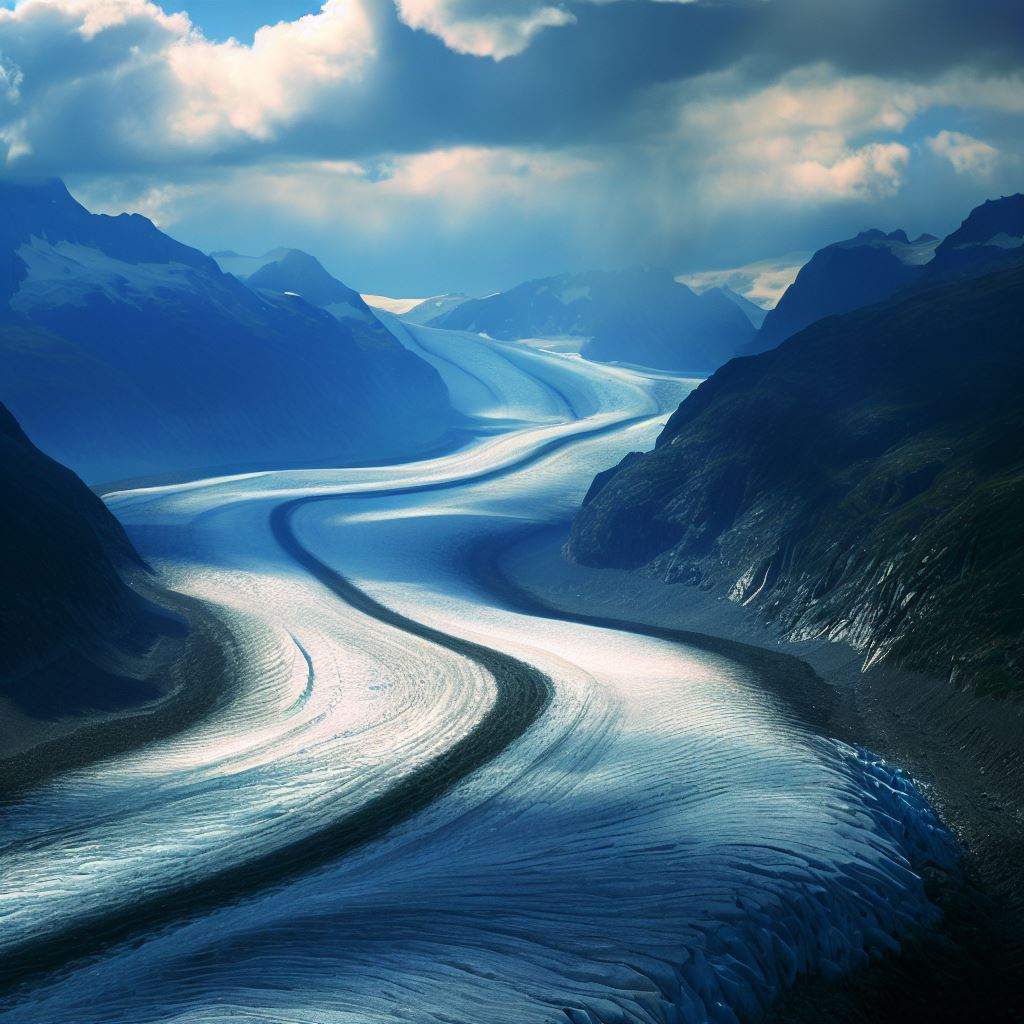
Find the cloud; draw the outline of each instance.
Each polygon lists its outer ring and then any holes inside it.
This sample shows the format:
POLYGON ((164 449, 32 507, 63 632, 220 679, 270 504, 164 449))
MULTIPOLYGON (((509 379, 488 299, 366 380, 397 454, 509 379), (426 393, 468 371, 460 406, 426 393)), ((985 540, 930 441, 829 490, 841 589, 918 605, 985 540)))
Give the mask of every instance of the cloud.
POLYGON ((315 112, 338 87, 356 81, 375 56, 373 27, 361 0, 326 0, 319 12, 257 30, 252 44, 208 41, 184 14, 169 15, 149 0, 23 0, 13 9, 0 9, 0 115, 8 165, 32 155, 56 169, 76 158, 102 163, 148 163, 175 160, 188 153, 205 154, 251 141, 268 143, 282 129, 315 112))
POLYGON ((728 287, 765 309, 773 308, 812 254, 806 251, 791 253, 779 257, 730 268, 695 272, 678 276, 678 280, 699 292, 718 286, 728 287))
POLYGON ((785 178, 788 183, 787 194, 793 198, 867 198, 893 195, 902 187, 905 169, 910 157, 909 147, 897 142, 869 144, 844 154, 827 162, 811 159, 798 162, 786 169, 785 178))
POLYGON ((332 271, 355 288, 377 294, 435 294, 459 286, 482 293, 515 283, 526 266, 537 269, 538 275, 559 273, 571 262, 578 269, 609 259, 584 240, 589 232, 613 236, 592 213, 605 202, 608 183, 600 167, 581 156, 506 147, 455 147, 373 161, 289 161, 235 166, 155 189, 144 174, 130 180, 118 175, 72 183, 72 192, 89 207, 106 213, 139 208, 175 236, 206 250, 225 248, 259 254, 282 244, 314 251, 332 271))
MULTIPOLYGON (((410 220, 432 222, 431 234, 461 233, 483 212, 498 206, 507 213, 521 218, 552 211, 563 201, 557 191, 561 186, 582 190, 598 168, 579 157, 506 148, 457 147, 395 157, 368 165, 352 161, 306 161, 232 170, 204 195, 206 201, 219 202, 232 190, 241 193, 247 206, 277 211, 317 225, 332 221, 338 229, 379 234, 404 233, 410 220)), ((201 186, 144 190, 131 194, 123 191, 93 198, 98 208, 109 209, 131 200, 131 205, 157 211, 163 223, 172 223, 205 193, 201 186)))
POLYGON ((990 177, 1000 153, 996 148, 981 140, 960 132, 945 130, 928 139, 928 145, 934 153, 949 160, 957 174, 969 174, 984 178, 990 177))
POLYGON ((363 281, 374 290, 398 289, 412 294, 452 287, 488 288, 559 269, 633 262, 664 263, 675 269, 739 263, 780 251, 814 248, 874 223, 938 231, 991 191, 1010 190, 1024 150, 1024 42, 1019 5, 998 0, 970 11, 956 0, 870 0, 824 6, 815 0, 695 0, 330 0, 306 17, 260 28, 249 43, 211 40, 185 14, 169 14, 153 0, 21 0, 0 10, 0 163, 13 175, 59 174, 106 210, 140 207, 190 240, 222 247, 315 243, 325 259, 406 266, 401 278, 363 281))
POLYGON ((272 137, 275 129, 315 110, 336 87, 357 78, 375 55, 371 23, 359 0, 327 0, 318 13, 258 29, 250 46, 232 40, 212 44, 193 31, 168 49, 168 63, 180 86, 180 107, 171 124, 182 139, 205 139, 224 133, 238 132, 261 141, 272 137))
MULTIPOLYGON (((751 83, 751 75, 743 63, 672 86, 671 100, 678 112, 673 140, 679 155, 678 173, 692 178, 708 200, 722 207, 747 206, 766 201, 785 203, 857 201, 890 197, 898 193, 908 179, 918 137, 913 136, 914 123, 928 111, 956 109, 1018 119, 1024 112, 1024 80, 1017 74, 984 78, 956 68, 928 82, 898 81, 867 75, 843 76, 832 65, 820 64, 793 69, 769 84, 751 83)), ((963 134, 945 132, 929 143, 931 149, 979 175, 990 171, 996 153, 992 146, 963 134)))
POLYGON ((542 29, 572 24, 577 19, 561 6, 518 0, 515 4, 487 3, 480 0, 395 0, 402 20, 412 28, 426 31, 442 39, 449 48, 460 53, 500 60, 521 53, 542 29))

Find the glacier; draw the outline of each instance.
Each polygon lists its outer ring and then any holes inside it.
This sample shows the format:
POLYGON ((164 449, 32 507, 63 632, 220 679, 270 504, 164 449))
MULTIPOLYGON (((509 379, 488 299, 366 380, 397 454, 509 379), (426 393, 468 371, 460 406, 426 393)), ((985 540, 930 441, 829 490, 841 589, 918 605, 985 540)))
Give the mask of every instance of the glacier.
POLYGON ((231 635, 231 682, 214 714, 174 737, 60 778, 9 808, 0 830, 0 960, 83 935, 68 958, 3 991, 0 1021, 62 1024, 284 1022, 291 1024, 739 1022, 756 1020, 799 976, 835 976, 887 953, 939 918, 921 879, 928 865, 955 871, 957 848, 912 780, 870 752, 815 734, 762 686, 753 671, 709 650, 622 630, 533 616, 508 606, 467 568, 467 553, 499 546, 526 525, 568 519, 596 471, 653 442, 669 413, 698 382, 401 322, 382 314, 403 344, 434 365, 476 430, 463 447, 429 460, 392 466, 248 473, 110 493, 106 499, 167 586, 210 602, 231 635), (414 813, 378 820, 366 841, 344 842, 344 827, 441 765, 509 701, 492 664, 527 666, 548 688, 546 704, 528 727, 414 813), (287 550, 299 550, 362 597, 346 602, 287 550), (231 877, 218 899, 201 880, 231 877))

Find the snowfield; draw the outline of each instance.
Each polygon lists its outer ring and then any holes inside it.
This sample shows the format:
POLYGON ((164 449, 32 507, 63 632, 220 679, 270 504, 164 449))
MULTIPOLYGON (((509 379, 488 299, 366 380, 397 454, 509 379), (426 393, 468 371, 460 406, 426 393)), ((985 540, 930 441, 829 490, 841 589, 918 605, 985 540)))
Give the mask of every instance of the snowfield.
POLYGON ((632 633, 534 617, 505 607, 471 571, 472 555, 531 524, 569 517, 596 472, 653 442, 665 419, 695 382, 388 320, 389 328, 442 373, 455 403, 480 429, 462 451, 400 466, 257 473, 119 492, 107 500, 171 587, 213 602, 231 626, 241 684, 210 718, 174 738, 58 780, 9 810, 0 833, 0 957, 95 921, 119 924, 92 957, 32 979, 0 1002, 1 1021, 347 1024, 420 1022, 604 1024, 757 1020, 777 993, 805 973, 835 974, 895 948, 908 932, 937 919, 919 874, 926 863, 953 865, 956 849, 914 785, 870 754, 813 734, 762 688, 750 670, 708 651, 632 633), (538 714, 523 713, 517 671, 545 688, 538 714))

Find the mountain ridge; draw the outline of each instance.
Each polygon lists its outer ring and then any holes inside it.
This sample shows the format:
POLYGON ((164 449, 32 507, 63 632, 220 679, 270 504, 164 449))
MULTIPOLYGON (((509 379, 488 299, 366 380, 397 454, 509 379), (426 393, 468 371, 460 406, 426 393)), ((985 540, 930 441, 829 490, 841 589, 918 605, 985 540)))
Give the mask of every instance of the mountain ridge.
POLYGON ((586 339, 581 350, 585 357, 601 361, 618 361, 685 371, 712 370, 734 354, 753 336, 753 327, 745 314, 722 294, 703 293, 699 295, 660 268, 638 267, 623 271, 594 271, 532 280, 483 299, 468 300, 427 325, 486 334, 499 340, 572 336, 586 339))
POLYGON ((741 353, 747 355, 767 351, 805 327, 826 316, 843 313, 878 302, 909 288, 924 287, 959 277, 980 276, 1024 259, 1024 195, 1018 194, 987 201, 971 211, 958 228, 942 240, 926 232, 911 241, 903 229, 886 232, 879 229, 866 229, 853 237, 824 246, 813 254, 775 306, 766 316, 755 338, 741 353))
POLYGON ((0 321, 1 396, 44 448, 91 480, 116 479, 215 466, 337 461, 412 455, 441 443, 455 419, 443 382, 433 368, 399 344, 356 297, 366 317, 341 320, 305 301, 253 288, 222 271, 213 259, 173 240, 139 215, 97 216, 82 208, 59 182, 34 186, 4 184, 4 211, 0 221, 0 267, 8 287, 0 321), (75 428, 89 422, 90 434, 75 428))
POLYGON ((574 523, 566 553, 581 564, 642 569, 670 582, 690 583, 730 595, 791 638, 843 640, 862 652, 866 666, 885 660, 913 670, 948 676, 985 692, 1018 693, 1024 676, 1020 578, 1024 538, 1017 509, 1024 498, 1024 458, 1014 440, 1024 428, 1019 402, 1024 373, 1024 266, 983 278, 936 285, 856 311, 822 320, 767 353, 733 360, 695 390, 670 418, 651 453, 633 455, 597 478, 574 523))

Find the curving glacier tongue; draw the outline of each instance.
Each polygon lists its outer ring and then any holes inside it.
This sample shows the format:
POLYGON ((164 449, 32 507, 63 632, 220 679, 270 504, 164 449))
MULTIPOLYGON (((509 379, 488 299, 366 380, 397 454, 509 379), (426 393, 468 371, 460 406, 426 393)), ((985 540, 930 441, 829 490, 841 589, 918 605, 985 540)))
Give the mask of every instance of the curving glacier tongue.
POLYGON ((709 651, 639 634, 535 617, 505 606, 472 571, 472 552, 498 547, 525 524, 564 520, 597 470, 652 442, 665 416, 694 383, 508 346, 474 336, 410 326, 405 341, 435 362, 457 399, 488 428, 467 448, 429 462, 384 468, 255 474, 114 494, 110 504, 172 585, 216 604, 235 639, 235 687, 216 714, 169 741, 62 779, 11 810, 0 840, 5 887, 0 952, 104 914, 131 920, 134 907, 161 894, 186 893, 188 881, 289 851, 360 813, 405 780, 417 779, 518 708, 500 665, 530 665, 551 687, 544 713, 415 813, 382 822, 368 841, 308 864, 199 907, 182 897, 176 912, 10 993, 0 1007, 2 1021, 93 1022, 565 1022, 602 1024, 755 1020, 801 974, 836 974, 897 948, 906 935, 937 920, 920 878, 925 865, 953 866, 957 851, 913 783, 869 753, 816 735, 762 687, 752 670, 709 651), (301 565, 283 547, 270 522, 281 503, 291 502, 289 547, 304 554, 301 565), (364 596, 347 601, 326 583, 334 571, 364 596), (474 659, 483 648, 506 661, 474 659))

